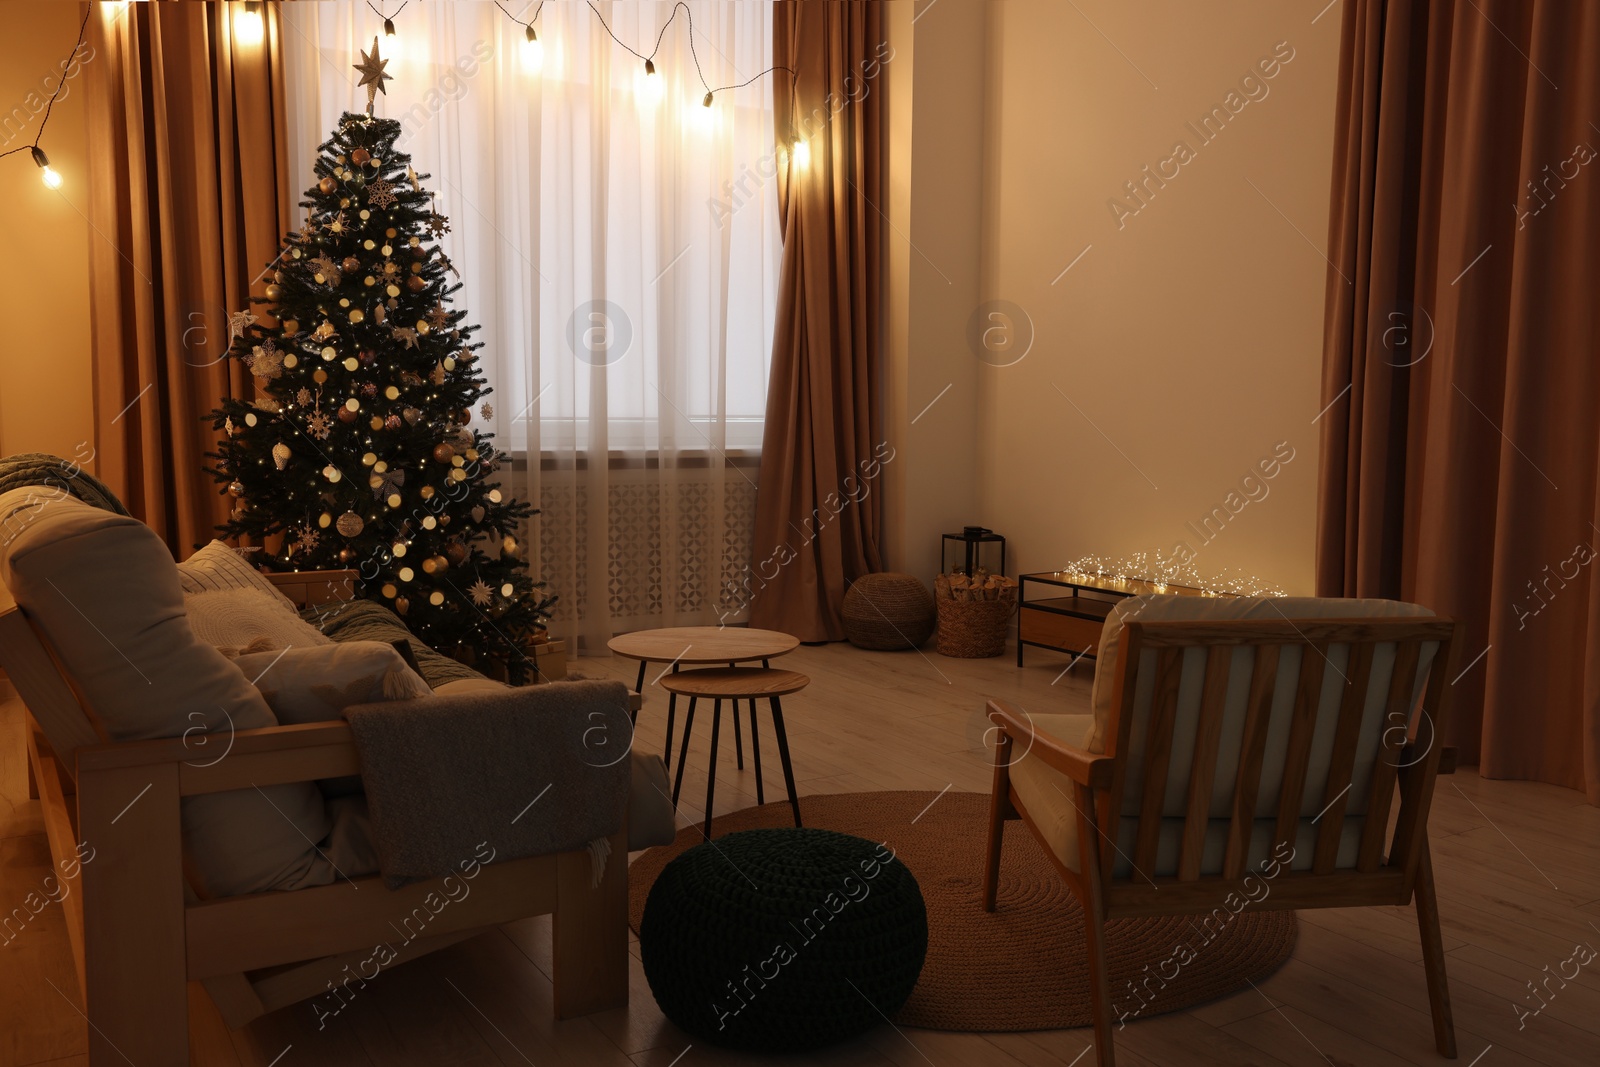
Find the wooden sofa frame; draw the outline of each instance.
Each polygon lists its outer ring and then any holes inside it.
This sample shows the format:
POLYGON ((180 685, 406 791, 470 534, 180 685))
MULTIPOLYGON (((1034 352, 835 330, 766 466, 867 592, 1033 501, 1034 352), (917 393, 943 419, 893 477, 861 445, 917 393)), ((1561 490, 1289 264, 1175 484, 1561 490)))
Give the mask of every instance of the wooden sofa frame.
MULTIPOLYGON (((0 585, 0 661, 28 710, 29 793, 40 800, 52 857, 64 879, 63 907, 88 1023, 89 1067, 189 1065, 187 981, 203 983, 229 1027, 335 988, 383 945, 431 894, 445 895, 442 878, 389 890, 378 875, 307 889, 201 900, 185 879, 178 805, 183 797, 361 773, 352 733, 343 721, 238 731, 222 760, 188 737, 109 743, 44 637, 0 585)), ((628 1003, 627 834, 625 826, 610 838, 611 856, 599 887, 591 887, 591 854, 580 850, 497 863, 477 870, 466 893, 431 915, 426 934, 384 953, 383 966, 392 966, 522 917, 553 915, 554 1014, 568 1019, 628 1003)), ((288 596, 311 604, 349 598, 353 571, 273 576, 288 596)))
POLYGON ((1078 871, 1045 848, 1052 865, 1083 906, 1097 1065, 1114 1067, 1114 1015, 1107 961, 1105 922, 1122 917, 1203 914, 1236 895, 1258 910, 1415 905, 1437 1051, 1453 1060, 1457 1051, 1426 827, 1436 776, 1454 772, 1457 752, 1441 743, 1450 722, 1449 686, 1459 625, 1446 617, 1128 622, 1113 682, 1114 729, 1102 756, 1038 730, 1023 710, 1003 701, 988 701, 988 716, 998 729, 982 900, 984 911, 995 911, 1005 821, 1021 819, 1039 842, 1048 840, 1009 780, 1016 744, 1070 781, 1077 822, 1078 871), (1365 802, 1365 815, 1355 868, 1337 867, 1370 674, 1378 645, 1393 644, 1396 652, 1382 721, 1393 724, 1381 734, 1365 802), (1276 810, 1274 840, 1292 842, 1302 817, 1299 799, 1309 787, 1323 798, 1311 869, 1282 871, 1263 900, 1252 895, 1247 857, 1257 811, 1276 810), (1114 874, 1120 850, 1113 840, 1130 783, 1130 743, 1141 655, 1152 650, 1156 659, 1131 874, 1114 874), (1281 650, 1297 644, 1304 649, 1289 717, 1290 729, 1281 787, 1270 797, 1261 791, 1264 756, 1281 650), (1350 647, 1346 684, 1336 715, 1332 758, 1323 782, 1308 776, 1328 648, 1336 644, 1350 647), (1215 780, 1231 660, 1240 646, 1255 650, 1234 780, 1215 780), (1147 877, 1155 869, 1170 760, 1192 758, 1177 874, 1147 877), (1196 716, 1194 753, 1174 753, 1178 697, 1185 650, 1205 650, 1204 681, 1196 716), (1232 797, 1222 872, 1203 874, 1201 859, 1214 791, 1226 789, 1232 797), (1408 736, 1422 647, 1437 642, 1421 703, 1430 726, 1421 738, 1408 736))

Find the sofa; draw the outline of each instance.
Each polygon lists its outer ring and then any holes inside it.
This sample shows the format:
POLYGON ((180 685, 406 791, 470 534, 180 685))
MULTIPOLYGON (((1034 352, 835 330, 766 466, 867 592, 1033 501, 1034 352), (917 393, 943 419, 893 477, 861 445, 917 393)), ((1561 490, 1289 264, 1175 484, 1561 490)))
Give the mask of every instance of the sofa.
MULTIPOLYGON (((675 827, 660 758, 627 750, 627 759, 588 760, 582 748, 599 723, 614 736, 632 739, 626 689, 619 683, 573 680, 510 690, 410 639, 396 616, 368 602, 297 606, 225 544, 213 542, 179 565, 153 531, 129 516, 74 496, 72 486, 40 482, 0 493, 0 659, 30 713, 30 779, 44 802, 52 851, 83 885, 69 909, 69 924, 91 1024, 91 1065, 146 1051, 150 1062, 182 1062, 186 980, 203 981, 230 1026, 320 992, 342 963, 387 935, 388 917, 474 877, 474 898, 435 918, 427 937, 402 945, 401 960, 524 915, 555 916, 558 1015, 582 1014, 626 999, 625 850, 671 841, 675 827), (532 766, 527 795, 550 783, 538 819, 524 820, 521 849, 461 858, 464 872, 403 865, 368 802, 368 755, 357 718, 381 724, 387 715, 471 729, 479 705, 523 738, 509 754, 481 751, 482 765, 532 766), (352 903, 347 887, 373 888, 352 903)), ((399 767, 427 778, 437 753, 400 747, 399 767)), ((390 809, 427 813, 402 781, 389 784, 390 809)))

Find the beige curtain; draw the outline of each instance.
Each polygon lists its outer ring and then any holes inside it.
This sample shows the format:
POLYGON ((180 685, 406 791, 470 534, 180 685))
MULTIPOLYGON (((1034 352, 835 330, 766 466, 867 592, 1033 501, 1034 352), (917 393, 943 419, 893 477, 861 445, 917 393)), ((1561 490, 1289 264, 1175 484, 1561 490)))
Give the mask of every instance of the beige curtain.
POLYGON ((1481 0, 1460 4, 1407 0, 1346 0, 1337 119, 1324 364, 1318 582, 1322 594, 1411 598, 1465 622, 1465 638, 1452 692, 1456 703, 1454 745, 1487 777, 1539 780, 1583 790, 1600 804, 1600 489, 1600 321, 1594 294, 1600 251, 1600 6, 1548 0, 1481 0))
POLYGON ((85 67, 90 145, 91 287, 95 442, 98 472, 134 514, 162 535, 180 559, 209 539, 229 507, 204 465, 217 436, 203 416, 223 397, 250 390, 248 375, 226 353, 229 314, 244 310, 266 282, 253 282, 277 253, 281 234, 293 224, 286 160, 277 4, 259 4, 262 32, 256 41, 243 4, 96 4, 87 32, 97 58, 85 67))
POLYGON ((774 16, 774 61, 797 72, 774 77, 778 129, 790 128, 809 145, 809 165, 780 168, 780 215, 784 245, 756 515, 750 625, 785 631, 807 642, 843 639, 841 608, 845 589, 859 576, 882 569, 880 492, 862 495, 858 486, 876 470, 874 450, 882 441, 881 219, 883 168, 881 82, 871 81, 884 39, 881 3, 781 0, 774 16))

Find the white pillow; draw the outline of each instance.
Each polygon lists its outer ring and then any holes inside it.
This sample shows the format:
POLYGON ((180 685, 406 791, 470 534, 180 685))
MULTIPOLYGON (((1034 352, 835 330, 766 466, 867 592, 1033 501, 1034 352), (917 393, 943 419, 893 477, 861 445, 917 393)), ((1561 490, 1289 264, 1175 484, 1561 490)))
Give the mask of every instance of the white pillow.
POLYGON ((276 591, 253 588, 223 588, 184 595, 184 602, 192 631, 202 641, 221 649, 280 649, 317 647, 332 643, 330 638, 301 618, 289 602, 276 591))
POLYGON ((177 565, 183 591, 186 595, 226 589, 259 589, 282 601, 285 606, 294 609, 293 602, 263 575, 247 562, 240 553, 220 540, 214 540, 177 565))
POLYGON ((321 646, 239 655, 233 662, 255 685, 282 724, 298 724, 340 720, 345 707, 357 704, 430 697, 434 694, 425 681, 409 667, 393 646, 375 641, 355 641, 321 646))

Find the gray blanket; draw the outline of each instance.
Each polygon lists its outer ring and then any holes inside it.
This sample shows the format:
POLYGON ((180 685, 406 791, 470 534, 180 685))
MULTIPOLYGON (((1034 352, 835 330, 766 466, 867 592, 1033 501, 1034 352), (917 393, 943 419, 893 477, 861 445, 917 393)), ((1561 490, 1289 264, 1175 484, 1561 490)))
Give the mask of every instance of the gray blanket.
POLYGON ((626 687, 621 682, 579 681, 348 707, 345 712, 358 749, 382 873, 392 889, 416 880, 464 872, 471 865, 577 849, 622 829, 629 796, 631 730, 626 687))

